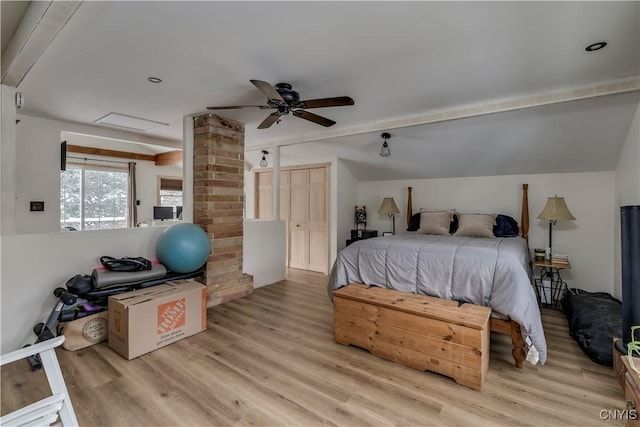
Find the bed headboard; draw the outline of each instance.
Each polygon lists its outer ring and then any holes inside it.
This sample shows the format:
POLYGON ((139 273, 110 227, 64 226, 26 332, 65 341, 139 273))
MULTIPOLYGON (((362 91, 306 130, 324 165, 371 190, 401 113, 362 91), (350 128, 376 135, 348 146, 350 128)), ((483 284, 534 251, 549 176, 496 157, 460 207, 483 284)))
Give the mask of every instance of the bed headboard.
MULTIPOLYGON (((528 243, 529 219, 528 192, 528 184, 524 183, 522 186, 522 199, 521 214, 520 229, 521 235, 528 243)), ((406 219, 408 228, 413 213, 412 200, 412 187, 408 187, 407 208, 407 215, 406 219)))

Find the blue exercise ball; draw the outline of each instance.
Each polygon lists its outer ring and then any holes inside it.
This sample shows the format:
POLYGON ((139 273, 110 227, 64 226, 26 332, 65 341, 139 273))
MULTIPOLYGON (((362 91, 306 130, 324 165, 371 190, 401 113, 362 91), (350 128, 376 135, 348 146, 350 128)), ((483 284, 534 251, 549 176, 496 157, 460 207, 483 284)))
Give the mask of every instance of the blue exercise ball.
POLYGON ((156 255, 159 261, 167 267, 170 271, 180 273, 189 273, 198 270, 206 261, 210 252, 210 241, 205 231, 200 227, 191 223, 182 223, 173 225, 164 230, 159 237, 156 246, 156 255))

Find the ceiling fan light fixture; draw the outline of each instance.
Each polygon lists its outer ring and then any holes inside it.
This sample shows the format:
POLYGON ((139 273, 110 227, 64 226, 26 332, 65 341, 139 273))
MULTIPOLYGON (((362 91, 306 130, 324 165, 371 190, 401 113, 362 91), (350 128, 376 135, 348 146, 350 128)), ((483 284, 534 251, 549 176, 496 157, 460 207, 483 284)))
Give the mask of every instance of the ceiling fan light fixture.
POLYGON ((249 108, 272 109, 278 110, 268 116, 259 124, 258 129, 266 129, 280 122, 280 117, 292 113, 294 116, 325 127, 333 126, 337 123, 332 120, 307 111, 307 109, 332 107, 354 105, 354 100, 348 96, 344 96, 306 100, 300 100, 300 94, 292 89, 291 83, 279 83, 274 86, 267 82, 259 80, 251 79, 251 83, 267 97, 266 105, 243 105, 212 107, 206 109, 215 110, 249 108))
POLYGON ((586 47, 585 49, 587 52, 591 52, 599 50, 607 46, 607 43, 603 41, 601 42, 594 43, 586 47))
POLYGON ((266 159, 266 155, 268 154, 268 151, 264 150, 262 150, 262 158, 259 164, 261 167, 266 168, 268 165, 268 163, 266 159))
POLYGON ((391 137, 389 133, 386 132, 381 134, 381 138, 382 137, 384 141, 381 148, 379 153, 381 157, 388 157, 391 155, 387 140, 391 137))

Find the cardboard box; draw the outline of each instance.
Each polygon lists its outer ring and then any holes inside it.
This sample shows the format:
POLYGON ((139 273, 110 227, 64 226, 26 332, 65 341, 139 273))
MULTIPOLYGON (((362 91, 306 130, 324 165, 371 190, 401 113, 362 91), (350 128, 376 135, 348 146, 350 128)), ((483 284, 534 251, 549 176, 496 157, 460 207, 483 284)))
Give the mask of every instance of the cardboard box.
POLYGON ((109 297, 108 308, 109 322, 108 345, 117 352, 129 360, 177 341, 183 338, 193 335, 206 329, 206 287, 199 283, 192 281, 175 281, 164 284, 125 293, 109 297))

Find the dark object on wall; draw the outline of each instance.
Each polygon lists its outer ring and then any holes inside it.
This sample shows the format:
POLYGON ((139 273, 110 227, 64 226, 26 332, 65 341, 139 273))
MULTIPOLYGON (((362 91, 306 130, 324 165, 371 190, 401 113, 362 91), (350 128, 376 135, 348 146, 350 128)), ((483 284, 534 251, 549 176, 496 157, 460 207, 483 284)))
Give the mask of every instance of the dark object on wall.
POLYGON ((355 206, 354 211, 354 220, 355 228, 358 229, 360 224, 363 224, 363 229, 366 229, 367 221, 366 207, 364 205, 362 208, 358 208, 358 206, 355 206))
POLYGON ((562 301, 562 308, 567 317, 571 336, 575 339, 583 350, 591 360, 597 363, 609 366, 613 366, 613 355, 612 342, 613 338, 621 336, 623 327, 620 314, 622 310, 621 302, 607 293, 593 293, 573 288, 567 291, 562 301))
POLYGON ((33 212, 40 212, 44 211, 44 201, 30 201, 30 211, 33 212))
POLYGON ((61 163, 60 170, 65 172, 66 168, 67 146, 67 141, 62 141, 64 142, 61 142, 60 157, 60 161, 61 163))
POLYGON ((173 219, 173 207, 171 206, 154 206, 153 209, 153 219, 156 220, 169 220, 173 219))
POLYGON ((640 217, 640 205, 621 207, 621 238, 622 290, 622 342, 618 341, 617 348, 627 354, 627 344, 632 341, 631 326, 640 326, 640 261, 640 217))
POLYGON ((181 221, 182 217, 183 207, 181 206, 176 206, 176 219, 180 219, 181 221))

